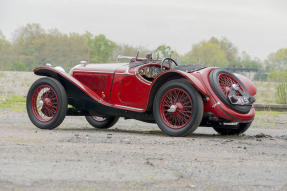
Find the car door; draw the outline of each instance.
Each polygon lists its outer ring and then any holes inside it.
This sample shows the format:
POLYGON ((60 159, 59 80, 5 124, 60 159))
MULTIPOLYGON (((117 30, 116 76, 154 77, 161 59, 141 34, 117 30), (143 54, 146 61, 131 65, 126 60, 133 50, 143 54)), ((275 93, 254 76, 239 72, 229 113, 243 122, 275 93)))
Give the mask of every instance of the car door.
POLYGON ((113 79, 113 73, 108 73, 95 71, 93 72, 76 72, 73 74, 75 78, 88 87, 93 91, 100 97, 105 101, 108 102, 110 98, 109 99, 111 87, 113 79))
POLYGON ((146 107, 150 88, 150 85, 144 83, 137 78, 134 71, 132 69, 123 73, 119 72, 116 72, 115 75, 112 90, 110 103, 120 106, 132 107, 134 108, 143 109, 146 107))

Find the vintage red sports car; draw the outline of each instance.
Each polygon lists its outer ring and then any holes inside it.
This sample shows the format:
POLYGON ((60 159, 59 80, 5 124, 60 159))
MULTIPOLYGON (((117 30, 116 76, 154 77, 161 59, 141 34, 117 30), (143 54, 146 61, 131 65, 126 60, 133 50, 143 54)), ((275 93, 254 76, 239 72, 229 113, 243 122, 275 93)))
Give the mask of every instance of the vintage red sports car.
POLYGON ((83 62, 71 69, 70 73, 66 73, 64 68, 48 66, 36 68, 34 74, 47 77, 38 79, 31 87, 27 96, 27 110, 30 119, 35 126, 42 129, 53 129, 60 125, 66 116, 85 116, 88 122, 96 128, 104 129, 113 126, 121 116, 126 119, 135 119, 150 123, 156 123, 162 131, 171 136, 184 136, 196 130, 198 126, 205 126, 212 127, 221 135, 233 135, 243 133, 250 127, 255 115, 253 104, 255 100, 256 88, 249 79, 239 74, 234 74, 222 69, 214 67, 206 67, 198 65, 178 65, 176 61, 170 58, 166 58, 162 60, 152 59, 150 54, 145 58, 120 56, 119 59, 129 59, 129 63, 94 64, 83 62))

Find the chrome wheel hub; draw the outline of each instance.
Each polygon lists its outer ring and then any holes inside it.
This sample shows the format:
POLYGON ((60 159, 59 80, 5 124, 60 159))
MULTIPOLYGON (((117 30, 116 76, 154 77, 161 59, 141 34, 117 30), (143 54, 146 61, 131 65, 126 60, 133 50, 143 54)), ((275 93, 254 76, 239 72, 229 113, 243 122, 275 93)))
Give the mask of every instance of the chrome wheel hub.
POLYGON ((168 108, 167 112, 174 113, 176 111, 177 107, 177 105, 171 105, 169 109, 168 108))
POLYGON ((39 101, 38 105, 41 110, 44 104, 43 100, 39 100, 39 101))

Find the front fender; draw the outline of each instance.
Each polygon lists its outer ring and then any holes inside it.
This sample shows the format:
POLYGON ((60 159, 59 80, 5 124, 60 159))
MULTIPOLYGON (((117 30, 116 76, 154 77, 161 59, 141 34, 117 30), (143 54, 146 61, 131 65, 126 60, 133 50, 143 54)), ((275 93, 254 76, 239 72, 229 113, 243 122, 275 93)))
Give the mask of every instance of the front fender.
POLYGON ((86 94, 93 98, 97 101, 99 102, 103 102, 103 100, 94 92, 89 88, 73 77, 64 71, 56 68, 50 67, 40 67, 33 70, 34 74, 41 76, 47 76, 53 78, 57 80, 63 85, 69 95, 70 94, 72 93, 74 88, 77 88, 81 90, 86 94))

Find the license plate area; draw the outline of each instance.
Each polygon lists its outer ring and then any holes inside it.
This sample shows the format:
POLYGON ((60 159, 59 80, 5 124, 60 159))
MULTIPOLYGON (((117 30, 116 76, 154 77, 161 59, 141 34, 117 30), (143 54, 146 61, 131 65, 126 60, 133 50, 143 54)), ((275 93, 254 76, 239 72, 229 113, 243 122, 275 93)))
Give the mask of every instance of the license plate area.
POLYGON ((232 84, 230 91, 228 95, 228 98, 231 103, 231 104, 238 105, 251 105, 255 100, 255 98, 251 96, 250 96, 245 92, 243 92, 237 84, 232 84))

